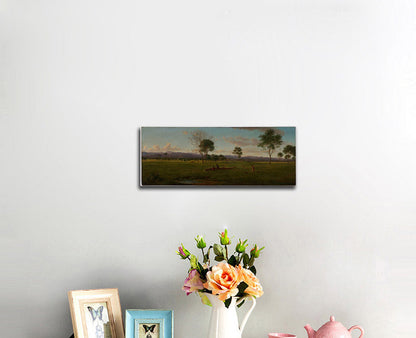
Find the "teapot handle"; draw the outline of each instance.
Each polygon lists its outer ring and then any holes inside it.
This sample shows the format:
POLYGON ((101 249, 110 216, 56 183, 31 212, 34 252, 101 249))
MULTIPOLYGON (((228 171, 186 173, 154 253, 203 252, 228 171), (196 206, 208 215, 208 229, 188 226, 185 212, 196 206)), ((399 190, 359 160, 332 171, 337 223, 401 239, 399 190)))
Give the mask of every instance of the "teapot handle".
POLYGON ((351 331, 355 329, 359 329, 361 331, 361 335, 358 337, 361 338, 364 336, 364 332, 363 328, 359 327, 361 326, 356 325, 354 326, 353 326, 348 330, 351 334, 351 331))
MULTIPOLYGON (((242 334, 247 321, 253 310, 256 305, 256 299, 254 297, 250 296, 249 298, 251 299, 253 304, 252 304, 250 308, 243 319, 243 320, 240 326, 240 333, 242 334)), ((237 305, 241 303, 244 299, 240 299, 240 300, 237 305)))

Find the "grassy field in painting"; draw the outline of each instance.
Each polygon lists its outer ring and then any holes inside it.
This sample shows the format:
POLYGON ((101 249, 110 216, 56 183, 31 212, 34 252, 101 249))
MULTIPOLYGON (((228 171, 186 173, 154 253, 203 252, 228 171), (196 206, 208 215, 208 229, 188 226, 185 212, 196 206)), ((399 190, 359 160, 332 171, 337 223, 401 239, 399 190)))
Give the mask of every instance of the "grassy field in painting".
POLYGON ((196 160, 177 160, 155 159, 144 159, 142 162, 142 185, 296 185, 296 165, 294 161, 286 162, 273 162, 270 164, 267 162, 247 162, 243 160, 207 161, 203 162, 196 160))

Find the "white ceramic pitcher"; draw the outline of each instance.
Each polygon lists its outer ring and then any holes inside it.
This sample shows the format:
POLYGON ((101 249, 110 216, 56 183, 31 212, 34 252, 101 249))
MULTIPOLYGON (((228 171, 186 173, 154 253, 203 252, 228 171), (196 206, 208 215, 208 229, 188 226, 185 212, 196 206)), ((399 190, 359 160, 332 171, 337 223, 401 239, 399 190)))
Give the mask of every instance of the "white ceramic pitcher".
POLYGON ((241 338, 245 326, 248 319, 256 304, 256 301, 254 297, 250 297, 252 301, 252 305, 245 316, 239 328, 236 307, 237 303, 235 298, 232 299, 230 306, 226 308, 223 301, 220 301, 217 297, 207 293, 207 295, 212 305, 212 311, 210 320, 208 338, 241 338))

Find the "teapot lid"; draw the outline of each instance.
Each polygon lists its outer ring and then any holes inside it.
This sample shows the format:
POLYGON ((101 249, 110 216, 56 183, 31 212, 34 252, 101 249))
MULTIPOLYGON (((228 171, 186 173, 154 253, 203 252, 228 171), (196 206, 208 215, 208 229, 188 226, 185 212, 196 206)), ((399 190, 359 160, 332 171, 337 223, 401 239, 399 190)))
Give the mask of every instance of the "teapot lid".
POLYGON ((335 322, 333 323, 338 323, 340 322, 336 322, 334 316, 330 316, 330 321, 327 323, 335 322))
POLYGON ((318 330, 320 334, 321 333, 326 332, 331 332, 332 334, 336 334, 338 333, 341 337, 344 332, 346 331, 348 332, 348 330, 339 322, 335 321, 335 320, 334 316, 330 316, 330 321, 325 324, 318 330))

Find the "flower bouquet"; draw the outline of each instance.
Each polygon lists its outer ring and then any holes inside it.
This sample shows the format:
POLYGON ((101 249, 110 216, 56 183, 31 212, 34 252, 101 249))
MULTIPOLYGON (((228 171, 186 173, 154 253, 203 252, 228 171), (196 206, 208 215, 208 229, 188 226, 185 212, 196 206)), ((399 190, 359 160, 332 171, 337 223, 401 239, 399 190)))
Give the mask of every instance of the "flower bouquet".
POLYGON ((202 262, 199 261, 197 257, 189 252, 182 244, 178 249, 177 254, 184 260, 189 260, 190 264, 190 268, 188 272, 188 276, 185 280, 183 288, 187 295, 196 292, 201 296, 203 304, 212 305, 206 295, 211 294, 217 297, 228 308, 234 296, 237 300, 238 306, 242 305, 247 297, 259 297, 263 295, 263 289, 256 275, 255 261, 259 256, 264 247, 260 248, 255 245, 247 254, 246 249, 248 247, 247 240, 243 241, 240 239, 236 245, 233 254, 229 253, 231 242, 228 236, 227 229, 219 235, 219 243, 209 246, 205 254, 206 242, 202 236, 196 236, 196 247, 202 251, 202 262), (217 263, 212 265, 210 257, 212 250, 215 256, 214 259, 217 263))

